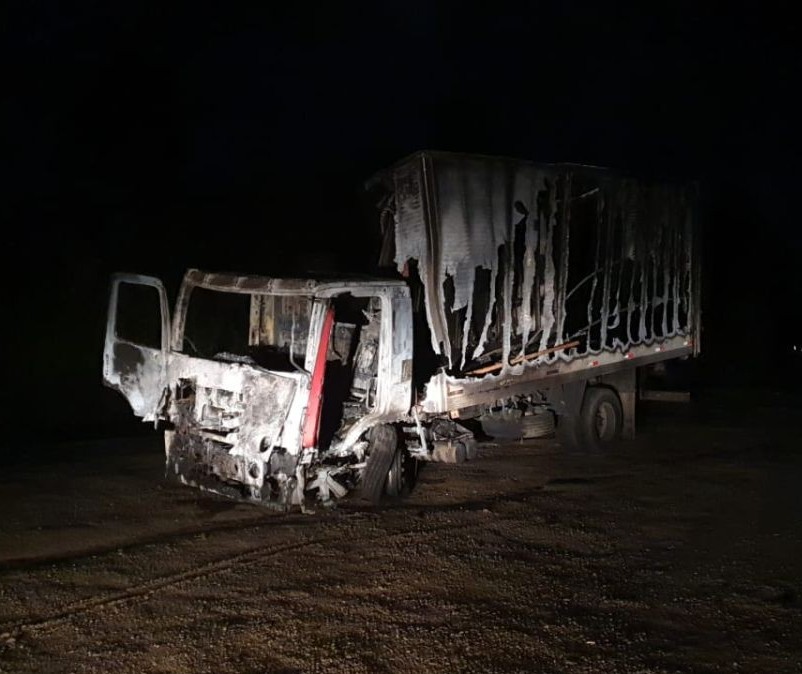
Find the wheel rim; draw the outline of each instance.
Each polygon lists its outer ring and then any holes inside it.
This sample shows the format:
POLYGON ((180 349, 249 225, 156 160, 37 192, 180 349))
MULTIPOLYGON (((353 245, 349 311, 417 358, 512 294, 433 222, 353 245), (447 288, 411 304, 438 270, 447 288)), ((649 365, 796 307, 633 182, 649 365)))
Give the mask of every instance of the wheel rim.
POLYGON ((599 440, 605 441, 613 439, 616 434, 616 411, 614 407, 611 403, 605 401, 598 405, 595 417, 595 427, 596 435, 599 440))

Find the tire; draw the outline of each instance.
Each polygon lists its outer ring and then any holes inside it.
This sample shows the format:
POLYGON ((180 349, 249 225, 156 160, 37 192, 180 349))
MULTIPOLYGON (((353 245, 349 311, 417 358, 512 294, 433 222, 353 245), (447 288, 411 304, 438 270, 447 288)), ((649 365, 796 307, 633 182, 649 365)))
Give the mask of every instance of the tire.
POLYGON ((398 447, 395 452, 389 469, 386 478, 384 492, 385 495, 391 498, 396 498, 402 495, 404 480, 403 482, 404 459, 403 453, 398 447))
POLYGON ((581 437, 577 439, 584 448, 594 451, 602 450, 609 447, 620 439, 623 427, 623 410, 620 399, 615 390, 605 387, 598 386, 587 388, 584 397, 578 422, 581 437))
POLYGON ((382 425, 372 428, 369 432, 369 453, 367 463, 362 478, 361 495, 375 504, 381 501, 388 483, 388 478, 395 465, 398 469, 395 473, 400 486, 401 451, 399 447, 396 430, 393 426, 382 425))

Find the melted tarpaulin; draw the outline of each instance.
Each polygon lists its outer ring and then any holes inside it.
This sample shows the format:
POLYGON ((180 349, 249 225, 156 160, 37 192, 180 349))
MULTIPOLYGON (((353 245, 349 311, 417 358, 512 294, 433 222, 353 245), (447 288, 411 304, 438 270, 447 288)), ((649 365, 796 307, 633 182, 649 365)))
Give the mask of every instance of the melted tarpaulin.
POLYGON ((452 374, 471 373, 491 362, 504 371, 517 362, 541 362, 615 350, 689 332, 696 318, 698 283, 693 234, 694 189, 684 186, 650 185, 616 177, 606 170, 562 165, 541 165, 506 159, 421 152, 382 174, 382 180, 391 197, 385 201, 394 212, 395 265, 404 273, 414 259, 425 291, 425 309, 435 352, 445 358, 452 374))

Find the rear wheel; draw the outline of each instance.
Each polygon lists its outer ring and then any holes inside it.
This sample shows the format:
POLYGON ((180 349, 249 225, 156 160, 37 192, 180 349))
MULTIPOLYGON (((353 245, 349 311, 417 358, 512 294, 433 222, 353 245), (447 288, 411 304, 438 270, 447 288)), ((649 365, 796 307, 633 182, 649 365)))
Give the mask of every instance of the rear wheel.
POLYGON ((603 449, 612 443, 620 439, 623 427, 623 409, 618 395, 613 389, 599 386, 597 387, 588 387, 585 392, 580 415, 580 423, 582 435, 582 443, 588 448, 594 450, 603 449))

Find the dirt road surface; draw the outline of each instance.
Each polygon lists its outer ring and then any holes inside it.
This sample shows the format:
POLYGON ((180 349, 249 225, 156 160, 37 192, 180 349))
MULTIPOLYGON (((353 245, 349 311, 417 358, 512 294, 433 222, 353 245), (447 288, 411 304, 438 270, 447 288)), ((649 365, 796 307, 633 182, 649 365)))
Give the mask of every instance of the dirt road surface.
POLYGON ((732 393, 711 390, 691 405, 655 404, 641 415, 639 438, 601 456, 567 453, 554 440, 482 445, 479 460, 461 466, 427 465, 408 499, 376 511, 352 499, 331 512, 281 514, 224 500, 162 481, 162 455, 159 437, 34 449, 4 463, 0 475, 0 672, 226 673, 321 672, 802 672, 802 401, 770 392, 732 393))

